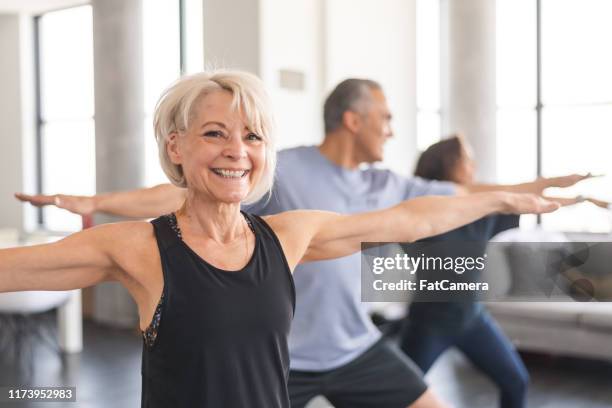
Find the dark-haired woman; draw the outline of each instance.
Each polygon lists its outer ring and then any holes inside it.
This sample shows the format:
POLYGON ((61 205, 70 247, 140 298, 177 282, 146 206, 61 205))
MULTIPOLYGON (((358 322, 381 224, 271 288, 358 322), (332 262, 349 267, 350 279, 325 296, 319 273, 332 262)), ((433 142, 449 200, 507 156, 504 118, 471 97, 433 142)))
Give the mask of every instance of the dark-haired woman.
MULTIPOLYGON (((472 363, 495 383, 500 391, 500 407, 505 408, 517 408, 525 406, 526 393, 529 380, 528 372, 515 348, 481 304, 476 301, 463 301, 452 302, 413 302, 410 306, 402 330, 400 342, 402 350, 426 373, 442 353, 452 347, 457 347, 472 363)), ((433 180, 451 181, 461 185, 472 185, 474 181, 475 166, 470 147, 461 136, 454 136, 431 145, 420 157, 415 171, 416 176, 433 180)), ((481 256, 484 252, 487 242, 495 235, 507 229, 518 227, 519 215, 491 215, 449 232, 425 240, 429 242, 436 241, 470 242, 466 249, 474 252, 469 256, 481 256)), ((608 205, 600 200, 577 198, 555 198, 561 205, 569 205, 587 200, 599 206, 608 205)))

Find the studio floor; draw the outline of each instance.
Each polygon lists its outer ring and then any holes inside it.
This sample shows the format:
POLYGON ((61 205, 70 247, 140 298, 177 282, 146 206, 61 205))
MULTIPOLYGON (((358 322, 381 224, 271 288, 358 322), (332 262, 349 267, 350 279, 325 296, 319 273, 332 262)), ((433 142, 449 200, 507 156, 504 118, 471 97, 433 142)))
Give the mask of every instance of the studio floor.
MULTIPOLYGON (((141 341, 136 331, 112 329, 86 321, 85 326, 85 348, 83 353, 62 358, 53 350, 52 345, 38 345, 34 347, 34 355, 31 368, 32 376, 27 381, 27 366, 21 369, 9 362, 9 356, 3 355, 0 364, 0 386, 32 384, 42 386, 61 385, 77 386, 77 403, 53 403, 54 408, 64 407, 68 408, 83 407, 91 408, 136 407, 140 405, 140 385, 141 341)), ((612 364, 599 362, 533 355, 527 355, 526 362, 532 379, 528 399, 528 407, 545 408, 612 408, 612 364)), ((465 360, 458 352, 450 350, 438 361, 426 378, 437 393, 456 408, 487 408, 496 407, 497 396, 494 386, 465 360)), ((1 407, 51 407, 46 403, 0 403, 1 407)), ((330 406, 320 397, 311 402, 308 408, 326 408, 330 406)))

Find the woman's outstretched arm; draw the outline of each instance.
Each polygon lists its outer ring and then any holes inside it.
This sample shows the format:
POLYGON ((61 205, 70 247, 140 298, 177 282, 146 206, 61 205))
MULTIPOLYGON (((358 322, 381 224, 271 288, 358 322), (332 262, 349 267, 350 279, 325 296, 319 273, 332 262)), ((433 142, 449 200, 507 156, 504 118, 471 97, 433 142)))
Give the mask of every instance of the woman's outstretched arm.
POLYGON ((57 242, 48 244, 0 250, 0 292, 6 292, 32 290, 67 290, 87 287, 104 281, 119 280, 128 280, 126 270, 135 269, 128 261, 130 254, 138 253, 143 249, 142 238, 148 233, 152 235, 150 224, 142 222, 108 224, 74 234, 57 242))
POLYGON ((298 263, 340 257, 359 251, 361 242, 411 242, 446 232, 493 213, 513 213, 517 214, 532 213, 536 214, 550 212, 559 208, 559 204, 544 199, 538 195, 491 192, 465 195, 453 197, 431 196, 408 200, 388 209, 352 215, 342 215, 330 212, 316 211, 292 211, 265 218, 279 236, 291 268, 298 263))
POLYGON ((136 218, 153 218, 177 210, 184 202, 186 190, 170 184, 163 184, 152 187, 128 191, 108 193, 91 196, 80 196, 59 194, 53 195, 29 195, 16 192, 15 197, 21 201, 30 203, 36 206, 54 205, 80 215, 89 215, 97 212, 136 218))

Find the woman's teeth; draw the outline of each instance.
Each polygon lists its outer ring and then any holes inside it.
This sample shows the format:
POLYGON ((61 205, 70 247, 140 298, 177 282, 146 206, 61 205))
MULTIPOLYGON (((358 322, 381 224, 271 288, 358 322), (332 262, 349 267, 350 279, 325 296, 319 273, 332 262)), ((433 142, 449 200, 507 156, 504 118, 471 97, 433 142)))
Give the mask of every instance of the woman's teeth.
POLYGON ((250 170, 235 170, 217 169, 213 169, 213 173, 214 172, 219 175, 228 178, 240 178, 247 174, 250 170))

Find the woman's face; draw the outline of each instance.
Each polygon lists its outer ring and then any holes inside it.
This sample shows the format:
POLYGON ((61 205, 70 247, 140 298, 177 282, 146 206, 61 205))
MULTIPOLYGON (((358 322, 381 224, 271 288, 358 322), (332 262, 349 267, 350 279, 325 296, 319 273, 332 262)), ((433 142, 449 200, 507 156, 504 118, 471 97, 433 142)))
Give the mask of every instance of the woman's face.
POLYGON ((247 127, 245 119, 241 112, 231 109, 232 95, 227 91, 213 91, 201 99, 196 108, 196 114, 186 132, 172 135, 167 149, 174 164, 181 164, 189 189, 223 203, 240 203, 260 180, 265 166, 265 143, 261 135, 255 133, 247 127))
POLYGON ((455 166, 453 170, 452 181, 453 181, 459 184, 473 184, 475 176, 475 164, 470 147, 462 143, 461 153, 460 157, 455 166))

